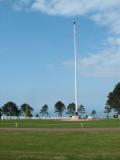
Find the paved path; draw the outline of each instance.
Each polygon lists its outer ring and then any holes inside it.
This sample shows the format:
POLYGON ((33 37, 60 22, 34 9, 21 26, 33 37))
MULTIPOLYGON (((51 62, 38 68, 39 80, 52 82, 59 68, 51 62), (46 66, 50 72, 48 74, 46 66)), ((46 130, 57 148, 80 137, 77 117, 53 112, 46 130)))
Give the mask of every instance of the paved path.
POLYGON ((53 132, 63 132, 76 131, 80 131, 78 132, 85 131, 89 131, 93 132, 96 131, 100 132, 107 131, 120 131, 120 128, 0 128, 0 131, 26 131, 41 132, 50 132, 48 131, 53 132))

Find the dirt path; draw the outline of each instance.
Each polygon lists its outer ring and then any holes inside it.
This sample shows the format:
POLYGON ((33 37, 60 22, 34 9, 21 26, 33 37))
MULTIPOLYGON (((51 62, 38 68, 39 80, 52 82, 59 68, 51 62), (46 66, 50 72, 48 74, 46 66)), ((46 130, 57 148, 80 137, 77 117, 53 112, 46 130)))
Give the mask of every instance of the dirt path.
POLYGON ((92 131, 90 132, 99 131, 97 132, 101 131, 99 132, 108 131, 120 131, 120 128, 0 128, 0 131, 26 131, 41 132, 62 132, 77 131, 81 132, 84 131, 92 131))

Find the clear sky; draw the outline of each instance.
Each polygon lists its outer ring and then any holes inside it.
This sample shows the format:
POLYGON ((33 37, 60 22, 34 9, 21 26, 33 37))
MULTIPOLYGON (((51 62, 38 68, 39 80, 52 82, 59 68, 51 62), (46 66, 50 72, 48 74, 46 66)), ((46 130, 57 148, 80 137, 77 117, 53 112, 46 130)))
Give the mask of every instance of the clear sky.
POLYGON ((94 109, 103 111, 108 93, 112 90, 117 82, 119 82, 120 76, 120 17, 119 19, 120 11, 120 0, 73 0, 0 0, 0 104, 1 106, 8 101, 12 101, 20 105, 23 103, 29 103, 37 112, 45 104, 52 108, 58 100, 64 101, 65 105, 74 101, 74 66, 73 59, 74 61, 73 42, 73 17, 76 16, 77 26, 77 41, 78 75, 78 98, 79 104, 83 104, 88 111, 94 109))

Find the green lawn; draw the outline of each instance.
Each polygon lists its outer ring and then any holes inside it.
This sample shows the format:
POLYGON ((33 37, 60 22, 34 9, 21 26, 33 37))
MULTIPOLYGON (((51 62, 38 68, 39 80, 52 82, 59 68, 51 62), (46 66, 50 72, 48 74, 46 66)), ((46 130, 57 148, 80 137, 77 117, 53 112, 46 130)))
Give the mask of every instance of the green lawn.
MULTIPOLYGON (((79 128, 81 127, 81 123, 83 123, 83 126, 86 128, 111 128, 120 127, 120 119, 111 119, 109 120, 102 120, 92 121, 84 122, 66 121, 49 120, 19 120, 17 121, 19 129, 20 128, 79 128)), ((12 120, 9 120, 5 121, 7 120, 2 121, 1 119, 0 124, 0 128, 11 127, 15 127, 16 121, 12 120)))
MULTIPOLYGON (((113 131, 109 132, 107 131, 103 132, 93 131, 79 132, 81 131, 63 132, 49 132, 15 131, 0 131, 0 160, 120 160, 120 131, 113 131)), ((77 122, 59 121, 36 120, 23 120, 21 121, 17 121, 20 128, 24 127, 31 128, 81 128, 81 122, 77 122)), ((93 128, 105 128, 103 127, 109 128, 120 127, 120 120, 114 119, 116 120, 103 120, 88 122, 83 122, 84 127, 93 128)), ((15 127, 16 121, 0 121, 0 128, 7 127, 15 127)))
POLYGON ((0 134, 0 160, 54 160, 120 160, 120 132, 26 132, 16 132, 18 131, 12 132, 7 132, 1 131, 0 134))

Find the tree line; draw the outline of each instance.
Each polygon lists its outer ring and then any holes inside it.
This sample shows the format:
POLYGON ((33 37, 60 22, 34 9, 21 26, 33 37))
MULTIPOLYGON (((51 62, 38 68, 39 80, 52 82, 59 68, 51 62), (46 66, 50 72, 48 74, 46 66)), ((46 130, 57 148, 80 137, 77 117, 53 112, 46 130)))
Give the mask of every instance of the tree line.
POLYGON ((16 105, 17 104, 11 101, 9 102, 8 102, 1 107, 0 110, 0 118, 2 115, 9 116, 17 116, 24 115, 26 117, 31 117, 32 115, 33 108, 28 104, 26 103, 22 104, 20 107, 16 105))
MULTIPOLYGON (((9 116, 20 116, 31 117, 33 116, 32 113, 34 109, 29 105, 30 104, 25 103, 20 106, 17 106, 15 102, 10 101, 3 105, 0 109, 0 118, 2 115, 9 116)), ((59 114, 57 115, 62 117, 64 113, 70 116, 75 115, 76 112, 75 103, 71 103, 66 106, 65 105, 62 101, 59 101, 55 103, 54 108, 54 113, 55 113, 59 114)), ((47 104, 46 104, 42 106, 40 110, 39 114, 36 114, 36 117, 39 117, 39 115, 44 116, 50 116, 49 112, 49 108, 47 104)), ((86 112, 85 106, 81 105, 78 107, 78 111, 79 115, 83 116, 86 112)), ((95 115, 96 113, 96 112, 94 109, 91 113, 91 115, 95 115)))
MULTIPOLYGON (((10 101, 3 105, 0 109, 0 118, 2 115, 11 116, 20 116, 31 117, 33 116, 32 113, 34 109, 29 105, 30 104, 25 103, 20 106, 17 106, 15 102, 10 101)), ((106 105, 104 108, 106 110, 103 112, 107 114, 107 118, 109 117, 109 113, 112 111, 116 112, 117 115, 120 115, 120 81, 114 88, 112 92, 109 93, 107 98, 106 105)), ((54 108, 54 112, 59 114, 57 115, 59 116, 63 116, 63 113, 65 113, 71 116, 74 115, 75 115, 76 111, 75 103, 71 103, 66 106, 65 105, 62 101, 59 101, 55 103, 54 108)), ((36 116, 40 116, 38 115, 44 116, 48 116, 49 114, 49 108, 47 104, 46 104, 41 107, 39 114, 36 114, 36 116)), ((78 108, 78 114, 81 116, 83 116, 86 112, 85 106, 84 105, 80 105, 78 108)), ((96 115, 96 111, 94 109, 91 113, 91 116, 96 115)))

